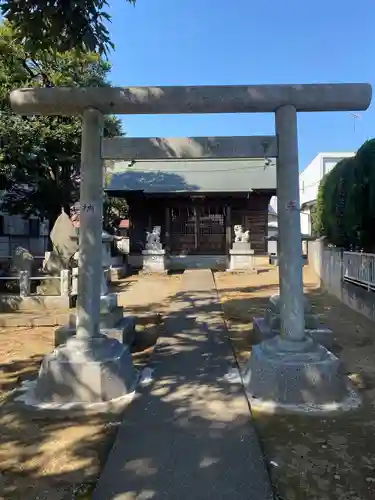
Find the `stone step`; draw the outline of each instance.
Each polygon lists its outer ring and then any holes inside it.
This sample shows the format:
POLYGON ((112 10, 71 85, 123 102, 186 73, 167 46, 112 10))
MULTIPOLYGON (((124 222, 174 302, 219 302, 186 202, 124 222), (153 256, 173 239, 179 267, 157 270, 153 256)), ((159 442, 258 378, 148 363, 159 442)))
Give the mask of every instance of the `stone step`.
POLYGON ((33 295, 25 297, 21 297, 18 295, 3 294, 5 295, 0 295, 0 313, 11 313, 20 311, 24 312, 41 313, 55 312, 57 310, 67 310, 71 306, 70 297, 60 296, 49 296, 33 295))
POLYGON ((11 313, 4 313, 0 314, 0 327, 4 328, 25 327, 55 327, 70 323, 74 310, 70 311, 53 311, 55 312, 46 311, 43 313, 39 311, 34 311, 11 313))

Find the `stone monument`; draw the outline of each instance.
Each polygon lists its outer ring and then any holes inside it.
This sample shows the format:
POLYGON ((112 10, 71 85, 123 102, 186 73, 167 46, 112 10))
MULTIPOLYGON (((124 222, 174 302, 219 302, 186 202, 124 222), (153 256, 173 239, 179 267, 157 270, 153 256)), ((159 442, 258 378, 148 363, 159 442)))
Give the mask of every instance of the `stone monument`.
POLYGON ((46 274, 57 278, 43 280, 41 284, 38 288, 38 293, 42 295, 60 295, 61 288, 61 284, 57 277, 60 277, 62 270, 71 270, 74 266, 74 256, 78 250, 78 238, 77 233, 69 216, 63 211, 56 220, 50 234, 50 237, 53 247, 52 251, 46 252, 42 270, 46 274))
POLYGON ((229 252, 230 254, 230 264, 229 271, 234 272, 248 272, 254 270, 254 251, 251 247, 250 240, 250 234, 248 230, 244 231, 242 225, 234 225, 234 234, 235 236, 232 248, 229 252))
POLYGON ((147 273, 165 273, 166 269, 165 262, 165 251, 162 247, 160 239, 161 233, 161 226, 155 226, 152 231, 146 233, 146 248, 142 251, 143 257, 143 271, 147 273))
MULTIPOLYGON (((255 333, 257 339, 264 340, 277 336, 280 332, 281 325, 280 314, 280 295, 276 294, 270 297, 269 304, 265 312, 264 317, 254 317, 253 322, 254 333, 255 333)), ((311 304, 305 295, 303 299, 305 318, 305 329, 306 335, 327 348, 331 348, 333 343, 333 332, 324 325, 320 323, 319 318, 316 314, 313 314, 311 304)))

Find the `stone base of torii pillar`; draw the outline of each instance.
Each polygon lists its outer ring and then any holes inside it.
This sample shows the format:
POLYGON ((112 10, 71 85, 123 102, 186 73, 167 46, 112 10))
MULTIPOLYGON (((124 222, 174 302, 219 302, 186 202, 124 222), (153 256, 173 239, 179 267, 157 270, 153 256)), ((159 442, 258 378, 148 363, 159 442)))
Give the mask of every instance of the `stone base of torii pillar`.
POLYGON ((345 378, 340 360, 326 348, 310 339, 300 344, 300 351, 293 342, 289 344, 278 335, 253 347, 250 359, 242 376, 242 379, 252 410, 271 413, 331 414, 358 408, 361 403, 361 399, 349 385, 345 378))
MULTIPOLYGON (((280 334, 281 325, 280 310, 281 304, 280 295, 272 295, 269 301, 269 304, 265 312, 264 317, 253 317, 253 328, 255 338, 260 341, 275 337, 280 334)), ((304 306, 305 332, 307 336, 329 349, 332 347, 334 338, 332 331, 323 324, 321 322, 318 316, 312 312, 312 306, 308 299, 304 295, 304 306)))

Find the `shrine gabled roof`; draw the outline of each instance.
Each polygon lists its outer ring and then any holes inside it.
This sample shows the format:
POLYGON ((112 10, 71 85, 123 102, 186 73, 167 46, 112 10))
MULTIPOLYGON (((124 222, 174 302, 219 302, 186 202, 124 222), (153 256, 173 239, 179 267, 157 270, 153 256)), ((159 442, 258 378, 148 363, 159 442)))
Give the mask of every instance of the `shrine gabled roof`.
POLYGON ((246 193, 255 190, 276 190, 276 164, 274 159, 266 160, 262 158, 244 159, 239 159, 160 160, 137 161, 132 163, 125 161, 115 162, 110 172, 111 176, 109 184, 105 191, 127 192, 138 191, 151 194, 164 193, 187 193, 206 192, 246 193))

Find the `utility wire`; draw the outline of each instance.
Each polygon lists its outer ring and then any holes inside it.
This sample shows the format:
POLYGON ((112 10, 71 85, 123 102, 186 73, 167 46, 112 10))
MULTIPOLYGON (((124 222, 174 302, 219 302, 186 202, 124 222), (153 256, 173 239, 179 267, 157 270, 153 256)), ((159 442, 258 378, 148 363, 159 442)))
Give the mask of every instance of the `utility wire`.
MULTIPOLYGON (((202 173, 223 172, 227 172, 229 173, 234 171, 249 170, 257 171, 260 170, 265 170, 265 166, 260 166, 254 167, 249 166, 245 167, 230 168, 220 169, 197 169, 193 170, 179 169, 176 170, 172 169, 139 169, 132 167, 128 169, 113 171, 112 174, 119 174, 123 173, 128 170, 130 172, 149 173, 149 172, 172 173, 202 173)), ((275 163, 267 166, 270 167, 276 167, 275 163)))

